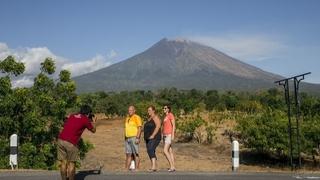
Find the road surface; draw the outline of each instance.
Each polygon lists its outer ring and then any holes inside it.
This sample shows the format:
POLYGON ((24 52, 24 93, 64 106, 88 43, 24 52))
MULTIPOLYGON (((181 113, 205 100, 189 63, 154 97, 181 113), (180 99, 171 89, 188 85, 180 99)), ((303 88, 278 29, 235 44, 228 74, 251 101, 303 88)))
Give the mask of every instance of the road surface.
MULTIPOLYGON (((316 174, 311 175, 303 174, 301 175, 293 173, 292 174, 288 173, 205 173, 183 172, 176 172, 172 173, 164 172, 157 172, 153 173, 145 172, 113 173, 100 173, 96 171, 81 171, 76 174, 76 179, 83 180, 83 179, 88 180, 279 180, 285 180, 308 179, 320 179, 320 174, 316 174)), ((44 171, 20 172, 0 172, 0 179, 15 180, 56 180, 60 179, 59 173, 56 171, 48 172, 44 171)))

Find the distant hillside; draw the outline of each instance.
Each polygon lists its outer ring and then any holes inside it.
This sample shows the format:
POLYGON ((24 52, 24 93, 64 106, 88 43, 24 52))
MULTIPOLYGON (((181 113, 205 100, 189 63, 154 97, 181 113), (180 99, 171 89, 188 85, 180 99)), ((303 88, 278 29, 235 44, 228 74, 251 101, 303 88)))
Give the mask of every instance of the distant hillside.
POLYGON ((277 87, 273 82, 282 78, 281 76, 267 72, 255 67, 242 62, 227 55, 213 48, 186 40, 173 40, 163 39, 150 48, 143 52, 128 59, 91 73, 80 76, 74 78, 77 84, 78 92, 111 91, 136 90, 154 90, 169 87, 175 87, 179 89, 201 89, 205 90, 209 89, 224 90, 237 90, 250 91, 265 88, 277 87))

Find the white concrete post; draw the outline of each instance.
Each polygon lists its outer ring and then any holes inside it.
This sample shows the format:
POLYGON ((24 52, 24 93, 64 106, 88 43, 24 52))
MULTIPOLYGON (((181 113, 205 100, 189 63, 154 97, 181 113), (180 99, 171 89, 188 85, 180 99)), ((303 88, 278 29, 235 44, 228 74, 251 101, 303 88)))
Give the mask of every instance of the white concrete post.
POLYGON ((16 168, 18 168, 18 138, 17 134, 12 134, 10 137, 10 152, 9 163, 13 171, 16 168))
POLYGON ((237 170, 239 167, 239 145, 238 141, 234 140, 232 143, 232 171, 237 171, 237 170))

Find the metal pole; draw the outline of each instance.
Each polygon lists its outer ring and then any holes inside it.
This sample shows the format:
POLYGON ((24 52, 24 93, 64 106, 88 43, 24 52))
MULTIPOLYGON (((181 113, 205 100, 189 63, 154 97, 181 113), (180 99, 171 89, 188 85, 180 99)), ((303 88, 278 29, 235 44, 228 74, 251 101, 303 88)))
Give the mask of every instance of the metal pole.
POLYGON ((300 134, 299 122, 300 118, 300 102, 298 96, 299 98, 299 85, 300 81, 304 79, 305 75, 308 75, 312 73, 310 72, 302 74, 299 75, 284 79, 276 81, 274 82, 277 83, 283 86, 285 90, 285 99, 288 109, 289 133, 290 153, 290 158, 291 170, 293 170, 293 150, 292 133, 291 114, 291 104, 289 88, 289 80, 293 79, 294 81, 294 86, 296 113, 295 112, 296 116, 297 141, 299 161, 299 168, 301 168, 301 152, 300 145, 301 141, 300 134), (301 77, 302 78, 298 80, 299 77, 301 77))
POLYGON ((300 123, 299 125, 300 117, 300 109, 299 92, 299 84, 302 79, 298 80, 297 78, 294 78, 294 84, 295 92, 294 90, 295 96, 295 100, 296 114, 296 118, 297 134, 297 142, 298 154, 299 168, 301 168, 301 151, 300 146, 301 142, 300 135, 300 127, 299 129, 300 123))
POLYGON ((285 87, 285 98, 288 110, 287 114, 288 116, 288 122, 289 120, 288 126, 289 138, 290 154, 290 160, 291 170, 293 170, 293 150, 292 135, 291 118, 291 103, 289 91, 289 85, 288 80, 285 80, 284 89, 285 87))

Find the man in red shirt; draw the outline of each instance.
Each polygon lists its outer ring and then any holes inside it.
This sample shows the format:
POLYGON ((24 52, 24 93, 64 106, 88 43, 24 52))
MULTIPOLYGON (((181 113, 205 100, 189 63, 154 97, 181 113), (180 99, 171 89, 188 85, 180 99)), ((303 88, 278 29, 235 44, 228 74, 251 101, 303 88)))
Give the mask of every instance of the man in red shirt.
POLYGON ((57 147, 58 152, 57 155, 60 162, 60 171, 62 180, 67 180, 65 179, 73 180, 75 176, 75 163, 77 160, 79 151, 77 146, 82 134, 85 129, 87 129, 94 133, 96 132, 95 121, 96 123, 96 118, 91 116, 92 110, 90 106, 84 104, 81 108, 79 113, 70 115, 64 124, 63 129, 59 135, 58 140, 58 144, 57 142, 58 148, 57 147))

